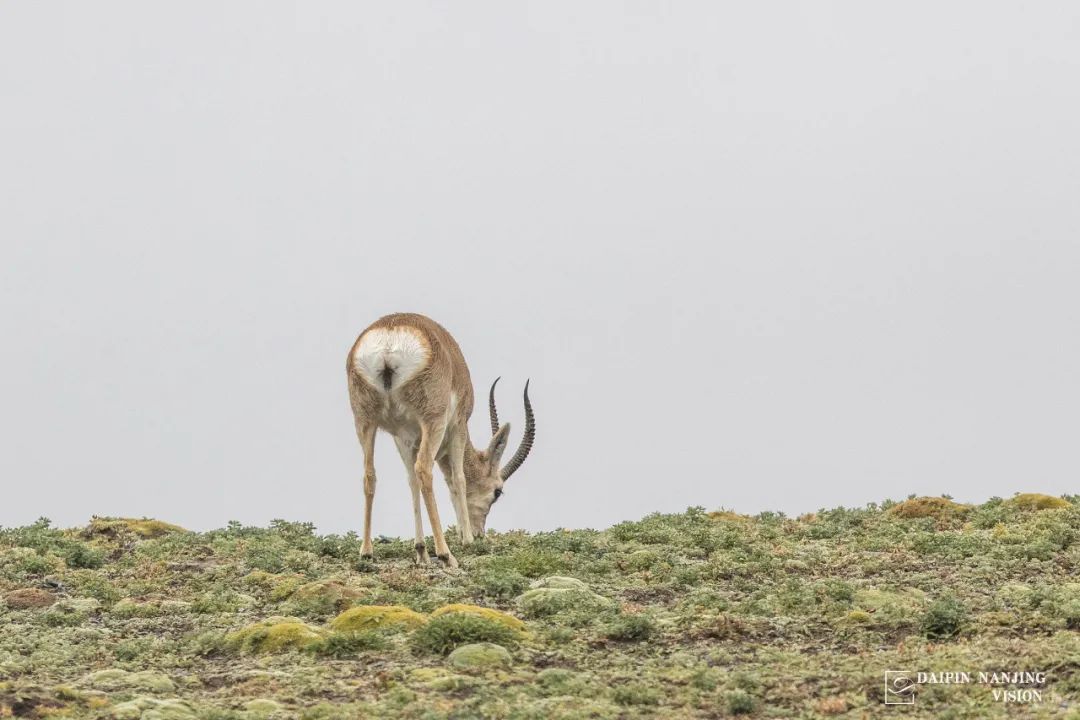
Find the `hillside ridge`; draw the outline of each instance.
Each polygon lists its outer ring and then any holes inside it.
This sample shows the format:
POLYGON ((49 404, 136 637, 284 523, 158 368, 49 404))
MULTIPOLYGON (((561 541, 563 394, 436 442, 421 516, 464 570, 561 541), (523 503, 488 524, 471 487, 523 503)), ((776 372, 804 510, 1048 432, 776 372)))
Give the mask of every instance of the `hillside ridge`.
POLYGON ((462 568, 414 567, 412 540, 382 538, 374 562, 361 558, 357 535, 316 534, 311 524, 275 521, 266 529, 239 525, 195 533, 156 519, 95 517, 85 526, 59 530, 45 520, 20 528, 0 528, 0 717, 173 720, 291 718, 543 718, 896 717, 896 709, 887 705, 885 671, 971 673, 970 683, 917 682, 903 693, 906 718, 1080 718, 1080 495, 1056 497, 1028 493, 969 506, 942 496, 823 510, 793 518, 770 512, 749 516, 726 510, 655 514, 600 530, 495 533, 470 547, 453 546, 462 568), (1014 674, 998 685, 979 681, 979 671, 1014 674))

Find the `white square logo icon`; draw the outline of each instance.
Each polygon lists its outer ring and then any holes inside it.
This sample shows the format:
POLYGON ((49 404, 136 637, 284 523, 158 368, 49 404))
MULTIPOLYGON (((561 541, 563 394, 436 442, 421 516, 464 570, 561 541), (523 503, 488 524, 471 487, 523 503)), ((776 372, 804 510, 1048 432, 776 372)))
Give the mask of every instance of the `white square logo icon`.
POLYGON ((885 694, 884 705, 914 705, 916 693, 915 673, 907 671, 886 670, 885 675, 885 694))

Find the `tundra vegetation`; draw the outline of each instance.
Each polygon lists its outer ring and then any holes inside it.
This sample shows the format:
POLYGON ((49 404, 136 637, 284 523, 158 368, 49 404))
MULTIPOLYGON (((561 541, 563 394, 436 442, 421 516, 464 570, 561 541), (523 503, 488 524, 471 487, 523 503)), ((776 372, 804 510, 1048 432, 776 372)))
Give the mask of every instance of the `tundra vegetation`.
POLYGON ((906 718, 1080 718, 1080 498, 1028 495, 969 506, 934 497, 826 510, 796 518, 768 512, 752 516, 693 508, 679 514, 657 514, 602 530, 492 533, 468 547, 452 546, 462 568, 415 567, 413 539, 378 539, 374 563, 363 557, 356 535, 317 535, 309 524, 276 521, 268 528, 230 526, 202 534, 150 519, 95 518, 86 528, 56 529, 47 521, 0 531, 0 717, 183 720, 410 718, 820 718, 898 717, 898 709, 884 705, 884 670, 1047 672, 1040 702, 1002 703, 986 685, 922 685, 906 718))

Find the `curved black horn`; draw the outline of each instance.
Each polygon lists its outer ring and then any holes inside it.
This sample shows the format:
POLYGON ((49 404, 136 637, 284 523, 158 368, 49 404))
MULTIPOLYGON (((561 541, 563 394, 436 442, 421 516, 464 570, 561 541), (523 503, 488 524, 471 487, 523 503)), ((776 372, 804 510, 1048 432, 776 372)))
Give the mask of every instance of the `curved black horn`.
POLYGON ((496 378, 491 387, 489 394, 489 413, 493 437, 498 432, 499 428, 498 414, 497 413, 495 399, 495 387, 501 377, 502 376, 496 378))
POLYGON ((522 464, 531 450, 535 437, 535 420, 528 394, 529 381, 526 382, 524 393, 525 423, 524 435, 520 445, 515 454, 501 470, 501 475, 504 481, 510 477, 522 464))

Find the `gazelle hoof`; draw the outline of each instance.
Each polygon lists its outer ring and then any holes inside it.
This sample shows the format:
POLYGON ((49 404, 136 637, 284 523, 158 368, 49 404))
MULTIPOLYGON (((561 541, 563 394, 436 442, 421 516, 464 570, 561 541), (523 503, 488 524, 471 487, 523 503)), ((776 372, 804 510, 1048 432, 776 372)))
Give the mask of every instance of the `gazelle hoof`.
POLYGON ((442 561, 445 566, 449 568, 458 568, 459 566, 458 562, 452 554, 448 553, 444 555, 438 555, 439 560, 442 561))
POLYGON ((418 543, 414 546, 415 552, 415 563, 419 566, 429 565, 429 558, 426 547, 423 543, 418 543))

